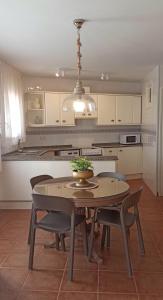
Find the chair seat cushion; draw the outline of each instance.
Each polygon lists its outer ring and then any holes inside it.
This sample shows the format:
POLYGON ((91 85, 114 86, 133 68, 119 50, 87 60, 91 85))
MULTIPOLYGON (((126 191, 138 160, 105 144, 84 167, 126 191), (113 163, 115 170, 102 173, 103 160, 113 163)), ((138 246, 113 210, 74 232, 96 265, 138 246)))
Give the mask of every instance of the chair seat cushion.
MULTIPOLYGON (((115 225, 121 225, 120 216, 120 212, 118 211, 113 210, 113 211, 105 209, 101 209, 97 214, 97 219, 98 223, 105 224, 107 225, 107 223, 115 225)), ((129 211, 125 217, 125 225, 130 227, 135 221, 135 215, 133 213, 129 213, 129 211)))
MULTIPOLYGON (((37 224, 40 228, 51 231, 64 232, 69 231, 71 227, 71 217, 68 215, 62 212, 50 212, 40 220, 39 221, 37 224)), ((75 217, 75 226, 76 226, 83 222, 85 218, 85 216, 76 214, 75 217)))

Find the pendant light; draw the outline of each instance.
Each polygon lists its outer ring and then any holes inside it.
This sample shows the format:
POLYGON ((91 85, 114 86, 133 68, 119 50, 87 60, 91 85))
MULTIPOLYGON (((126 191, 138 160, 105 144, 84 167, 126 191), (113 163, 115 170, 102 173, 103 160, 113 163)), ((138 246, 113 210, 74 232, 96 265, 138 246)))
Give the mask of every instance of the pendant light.
POLYGON ((67 111, 72 111, 80 113, 81 111, 81 113, 85 111, 89 112, 93 112, 96 110, 96 106, 95 102, 92 97, 86 94, 85 93, 80 76, 82 67, 81 64, 81 58, 82 56, 80 50, 81 46, 80 37, 80 30, 82 26, 85 21, 84 19, 75 19, 73 22, 73 23, 77 29, 77 66, 78 74, 75 88, 74 89, 73 93, 64 100, 62 109, 66 112, 67 111))

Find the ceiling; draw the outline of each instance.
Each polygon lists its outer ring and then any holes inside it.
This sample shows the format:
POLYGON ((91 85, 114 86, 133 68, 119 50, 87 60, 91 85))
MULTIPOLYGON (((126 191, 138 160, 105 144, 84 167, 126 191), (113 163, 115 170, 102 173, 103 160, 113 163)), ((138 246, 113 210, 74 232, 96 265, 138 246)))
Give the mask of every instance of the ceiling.
POLYGON ((100 72, 106 72, 110 74, 110 78, 114 80, 141 80, 149 70, 157 64, 163 63, 163 41, 162 37, 163 19, 163 0, 156 0, 83 0, 13 0, 0 0, 0 58, 11 64, 26 74, 46 76, 53 76, 58 67, 65 68, 65 77, 73 77, 76 72, 68 70, 76 67, 76 31, 73 24, 74 18, 83 18, 89 21, 83 25, 81 32, 82 47, 81 51, 83 55, 82 60, 83 69, 88 70, 82 73, 84 78, 99 78, 100 72))

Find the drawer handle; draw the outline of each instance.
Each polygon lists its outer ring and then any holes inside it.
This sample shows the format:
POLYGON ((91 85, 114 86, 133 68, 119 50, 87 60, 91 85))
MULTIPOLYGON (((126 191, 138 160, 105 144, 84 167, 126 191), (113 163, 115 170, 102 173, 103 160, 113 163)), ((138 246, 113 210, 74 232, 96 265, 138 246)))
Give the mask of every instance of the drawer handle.
POLYGON ((110 153, 112 153, 112 150, 109 150, 110 153))
POLYGON ((63 123, 66 123, 66 120, 62 120, 63 123))
POLYGON ((58 121, 60 120, 56 120, 56 123, 60 122, 58 121))
POLYGON ((91 113, 88 113, 88 116, 91 116, 91 113))
POLYGON ((118 122, 121 122, 123 120, 118 119, 118 122))
POLYGON ((120 149, 119 152, 123 152, 124 151, 120 149))
POLYGON ((114 122, 113 118, 111 121, 112 122, 114 122))

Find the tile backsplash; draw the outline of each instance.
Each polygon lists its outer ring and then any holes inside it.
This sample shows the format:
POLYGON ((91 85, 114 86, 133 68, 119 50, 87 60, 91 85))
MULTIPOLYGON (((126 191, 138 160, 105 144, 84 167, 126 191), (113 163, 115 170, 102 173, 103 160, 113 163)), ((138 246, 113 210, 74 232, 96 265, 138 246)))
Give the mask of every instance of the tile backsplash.
POLYGON ((113 143, 119 142, 119 138, 120 134, 131 132, 136 133, 140 133, 140 126, 96 126, 95 121, 93 120, 77 120, 77 126, 73 127, 61 127, 57 128, 53 127, 39 128, 34 128, 28 129, 27 133, 25 146, 39 146, 58 145, 62 145, 71 144, 74 146, 84 147, 88 146, 88 147, 92 145, 92 143, 98 143, 102 142, 113 143))

